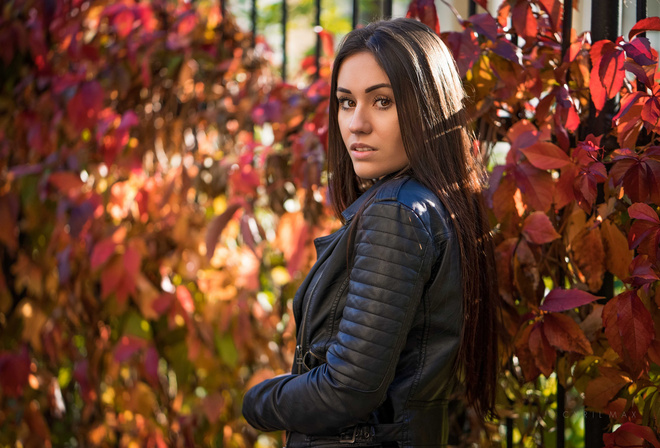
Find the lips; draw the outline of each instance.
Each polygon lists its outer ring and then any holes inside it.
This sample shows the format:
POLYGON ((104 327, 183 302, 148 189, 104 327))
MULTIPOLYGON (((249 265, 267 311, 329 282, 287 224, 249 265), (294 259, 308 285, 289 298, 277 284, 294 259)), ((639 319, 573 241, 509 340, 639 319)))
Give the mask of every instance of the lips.
POLYGON ((350 147, 351 151, 362 152, 376 151, 375 150, 374 148, 362 143, 354 143, 350 145, 350 147))

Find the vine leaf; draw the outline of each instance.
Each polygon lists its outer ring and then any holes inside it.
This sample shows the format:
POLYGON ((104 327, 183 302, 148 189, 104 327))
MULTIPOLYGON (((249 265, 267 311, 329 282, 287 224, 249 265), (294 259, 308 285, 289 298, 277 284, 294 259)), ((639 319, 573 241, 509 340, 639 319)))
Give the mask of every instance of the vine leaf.
POLYGON ((552 289, 545 298, 540 308, 542 311, 557 312, 570 310, 595 301, 603 297, 593 295, 587 292, 575 289, 552 289))
POLYGON ((603 323, 605 327, 605 334, 611 347, 625 363, 631 373, 635 375, 641 373, 645 366, 644 359, 654 337, 655 333, 652 317, 637 295, 635 290, 622 293, 607 302, 603 310, 603 323))
POLYGON ((539 210, 530 214, 524 221, 522 231, 523 236, 530 242, 536 244, 542 244, 551 242, 561 237, 561 235, 556 231, 547 215, 539 210))
POLYGON ((567 154, 555 144, 548 142, 538 142, 530 146, 520 150, 527 158, 531 164, 537 168, 544 170, 557 169, 563 168, 570 164, 571 162, 567 154))
POLYGON ((416 18, 428 26, 438 34, 440 33, 439 21, 435 4, 435 2, 431 0, 412 0, 409 5, 406 17, 411 18, 416 18))
POLYGON ((634 25, 630 31, 628 37, 630 41, 638 34, 643 33, 647 31, 660 31, 660 17, 649 17, 639 21, 634 25))
POLYGON ((643 446, 643 440, 649 443, 655 448, 660 448, 660 442, 650 427, 638 425, 632 422, 624 422, 617 430, 610 434, 603 434, 603 440, 606 444, 606 448, 643 446))
POLYGON ((613 98, 620 91, 624 81, 625 75, 624 65, 625 61, 625 52, 621 49, 613 42, 609 40, 602 40, 593 44, 590 53, 592 64, 592 68, 589 87, 591 92, 593 102, 598 114, 602 110, 607 99, 613 98))
POLYGON ((585 355, 593 353, 590 343, 577 323, 570 317, 566 315, 558 313, 545 314, 543 320, 543 331, 550 344, 556 348, 568 352, 579 353, 585 355))

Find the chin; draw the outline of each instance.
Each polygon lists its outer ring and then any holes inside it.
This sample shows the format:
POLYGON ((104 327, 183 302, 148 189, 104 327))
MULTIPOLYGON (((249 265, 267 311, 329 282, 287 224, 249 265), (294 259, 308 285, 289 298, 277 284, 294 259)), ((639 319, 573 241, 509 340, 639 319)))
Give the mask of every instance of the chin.
POLYGON ((364 180, 376 180, 384 176, 384 174, 373 173, 360 171, 356 171, 356 175, 360 178, 364 180))

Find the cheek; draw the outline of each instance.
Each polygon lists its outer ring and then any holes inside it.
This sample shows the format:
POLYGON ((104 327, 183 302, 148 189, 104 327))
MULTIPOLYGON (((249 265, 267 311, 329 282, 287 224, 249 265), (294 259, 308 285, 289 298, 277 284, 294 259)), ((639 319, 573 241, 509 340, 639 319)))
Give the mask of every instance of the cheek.
POLYGON ((338 118, 338 122, 340 133, 342 137, 343 140, 346 141, 346 139, 350 133, 349 129, 349 122, 346 118, 344 114, 344 116, 340 115, 338 118))

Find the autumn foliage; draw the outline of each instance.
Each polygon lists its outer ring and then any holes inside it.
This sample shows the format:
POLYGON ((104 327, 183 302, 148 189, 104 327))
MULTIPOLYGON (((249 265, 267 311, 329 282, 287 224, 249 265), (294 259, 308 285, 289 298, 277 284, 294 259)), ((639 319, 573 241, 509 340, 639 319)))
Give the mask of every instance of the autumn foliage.
MULTIPOLYGON (((18 0, 5 4, 0 21, 0 259, 0 444, 106 446, 278 446, 278 436, 260 436, 240 418, 241 397, 247 386, 290 368, 294 333, 290 301, 314 257, 313 238, 335 229, 326 195, 325 146, 327 140, 328 62, 333 53, 329 34, 319 79, 303 89, 279 82, 270 69, 268 46, 239 30, 229 12, 223 16, 219 2, 102 2, 18 0)), ((573 36, 562 53, 562 2, 554 0, 508 0, 493 18, 488 12, 459 19, 463 31, 440 34, 454 53, 471 99, 469 106, 483 153, 492 166, 488 199, 497 247, 499 283, 510 344, 504 347, 499 416, 514 418, 519 444, 544 443, 559 417, 553 407, 556 392, 540 393, 542 387, 557 381, 569 392, 568 411, 601 411, 621 426, 603 439, 611 447, 650 443, 657 448, 660 411, 660 215, 660 90, 657 53, 643 33, 660 30, 660 18, 645 19, 616 41, 591 42, 589 33, 573 36), (504 143, 506 155, 495 158, 504 143)), ((412 0, 409 13, 437 29, 437 12, 431 0, 412 0)), ((462 437, 481 444, 500 443, 496 429, 462 437)))

